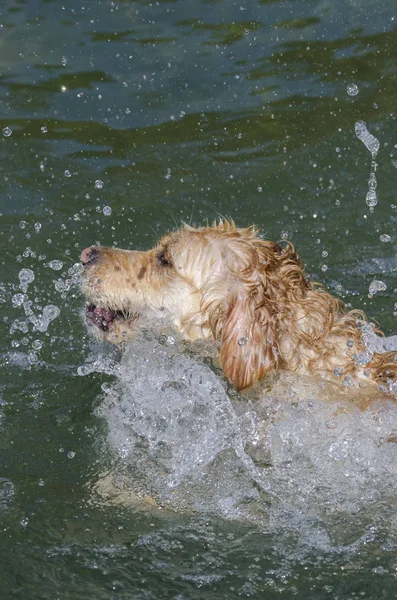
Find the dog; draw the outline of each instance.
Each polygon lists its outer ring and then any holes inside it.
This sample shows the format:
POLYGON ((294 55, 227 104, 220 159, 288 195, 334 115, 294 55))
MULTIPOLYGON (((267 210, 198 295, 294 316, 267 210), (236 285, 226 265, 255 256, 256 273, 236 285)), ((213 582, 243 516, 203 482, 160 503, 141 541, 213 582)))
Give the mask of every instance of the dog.
POLYGON ((329 381, 343 381, 345 385, 360 387, 372 382, 386 394, 397 385, 397 352, 372 352, 364 343, 363 331, 382 332, 372 328, 361 311, 347 311, 342 302, 330 295, 321 284, 314 283, 304 271, 301 260, 290 242, 283 246, 263 239, 255 227, 239 228, 231 221, 223 220, 212 225, 196 228, 187 225, 167 235, 150 251, 133 251, 97 246, 88 247, 80 253, 83 270, 83 290, 86 300, 86 320, 99 338, 121 346, 134 336, 143 318, 153 319, 166 317, 186 340, 213 339, 219 346, 219 359, 225 375, 240 392, 277 370, 287 370, 301 375, 320 377, 329 381))

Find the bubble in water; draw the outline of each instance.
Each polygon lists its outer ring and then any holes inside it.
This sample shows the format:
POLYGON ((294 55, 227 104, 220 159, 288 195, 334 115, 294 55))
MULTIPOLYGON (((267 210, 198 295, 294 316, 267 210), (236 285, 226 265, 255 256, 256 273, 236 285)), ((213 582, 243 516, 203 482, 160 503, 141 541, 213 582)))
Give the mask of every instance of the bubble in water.
POLYGON ((29 284, 34 280, 35 276, 33 271, 29 269, 22 269, 19 273, 20 286, 19 286, 22 291, 26 293, 29 284))
POLYGON ((42 126, 41 128, 41 132, 43 133, 47 133, 48 132, 48 128, 46 126, 42 126))
POLYGON ((42 227, 42 226, 40 222, 36 222, 34 225, 34 230, 35 228, 36 233, 39 233, 42 227))
POLYGON ((40 340, 34 340, 32 343, 32 347, 36 350, 40 350, 42 348, 43 344, 40 340))
POLYGON ((104 184, 102 180, 96 180, 95 183, 95 188, 98 189, 102 189, 104 184))
POLYGON ((112 210, 110 206, 104 206, 103 209, 103 214, 106 216, 110 216, 112 214, 112 210))
POLYGON ((357 85, 354 83, 352 83, 348 85, 346 89, 348 95, 351 96, 355 96, 359 93, 359 89, 357 85))
POLYGON ((380 291, 383 291, 387 289, 387 287, 385 283, 379 280, 373 280, 370 285, 369 288, 369 292, 372 296, 373 295, 380 291))
POLYGON ((247 338, 245 337, 241 337, 240 339, 239 337, 238 344, 239 346, 243 346, 246 345, 247 341, 247 338))
POLYGON ((57 271, 61 270, 63 267, 63 262, 59 260, 53 260, 48 263, 48 265, 49 267, 54 270, 57 271))
POLYGON ((68 62, 68 61, 67 57, 63 56, 61 60, 61 62, 62 66, 66 66, 68 62))
POLYGON ((2 131, 2 133, 4 137, 8 137, 12 135, 12 129, 9 127, 5 127, 2 131))
POLYGON ((67 454, 67 456, 69 459, 73 459, 74 458, 76 453, 74 451, 70 451, 67 454))
POLYGON ((71 176, 71 172, 69 170, 65 170, 64 172, 64 176, 68 178, 72 177, 71 176))
POLYGON ((381 235, 380 236, 380 241, 386 243, 391 241, 391 237, 387 234, 383 234, 381 235))
POLYGON ((25 528, 28 526, 29 520, 27 517, 22 517, 20 521, 21 526, 25 528))
POLYGON ((380 143, 378 139, 373 136, 367 129, 365 121, 359 121, 355 123, 355 133, 359 140, 363 142, 366 147, 370 152, 372 157, 375 158, 380 147, 380 143))

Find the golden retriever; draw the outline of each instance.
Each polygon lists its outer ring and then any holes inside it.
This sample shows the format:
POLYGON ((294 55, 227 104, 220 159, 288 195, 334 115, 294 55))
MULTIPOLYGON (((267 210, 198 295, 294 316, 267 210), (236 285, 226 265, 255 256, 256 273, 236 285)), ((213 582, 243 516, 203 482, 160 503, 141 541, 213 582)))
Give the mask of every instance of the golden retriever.
POLYGON ((255 228, 237 228, 233 222, 224 220, 211 226, 196 228, 186 226, 164 237, 157 246, 148 251, 130 251, 98 246, 86 248, 80 256, 84 267, 83 290, 87 301, 85 317, 99 337, 118 345, 132 337, 142 317, 154 318, 167 316, 174 327, 188 340, 203 338, 219 342, 220 361, 225 374, 238 390, 246 388, 275 370, 282 369, 305 375, 312 375, 354 386, 372 381, 387 393, 397 379, 397 352, 377 353, 367 349, 362 338, 362 329, 369 328, 364 315, 357 311, 349 311, 320 285, 314 283, 304 273, 301 262, 292 244, 288 243, 284 247, 261 238, 255 228))

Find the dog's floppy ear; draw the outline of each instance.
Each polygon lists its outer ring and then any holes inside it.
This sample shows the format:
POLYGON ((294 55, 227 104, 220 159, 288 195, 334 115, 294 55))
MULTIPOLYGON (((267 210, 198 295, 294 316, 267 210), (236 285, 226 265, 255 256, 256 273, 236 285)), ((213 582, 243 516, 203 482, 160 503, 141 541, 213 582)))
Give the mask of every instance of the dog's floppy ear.
POLYGON ((279 352, 279 335, 287 304, 301 303, 307 286, 300 261, 291 243, 283 250, 279 245, 266 241, 241 235, 228 241, 227 247, 223 253, 222 267, 212 281, 203 298, 203 310, 209 313, 209 325, 215 339, 221 340, 220 359, 225 374, 238 390, 248 387, 274 369, 281 368, 284 364, 279 352))
POLYGON ((245 289, 243 283, 243 289, 239 289, 229 298, 222 320, 220 355, 220 360, 225 374, 239 391, 253 384, 271 370, 277 368, 279 355, 277 346, 276 325, 272 316, 271 301, 264 296, 261 284, 255 289, 249 291, 245 289))

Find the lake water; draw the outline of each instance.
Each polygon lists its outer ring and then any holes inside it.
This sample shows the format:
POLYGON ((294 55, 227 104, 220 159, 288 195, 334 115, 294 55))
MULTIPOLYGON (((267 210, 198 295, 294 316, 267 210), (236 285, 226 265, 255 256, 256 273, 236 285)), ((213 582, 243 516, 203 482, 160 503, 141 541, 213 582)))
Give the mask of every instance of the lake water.
POLYGON ((92 243, 142 249, 151 247, 160 235, 184 221, 199 225, 225 214, 242 227, 255 222, 270 240, 292 240, 312 275, 350 306, 363 309, 389 336, 397 333, 397 118, 397 9, 395 1, 341 0, 256 0, 247 4, 223 0, 113 1, 3 0, 0 7, 0 200, 1 228, 0 295, 2 326, 0 397, 0 532, 1 597, 59 600, 113 599, 290 598, 319 599, 395 598, 397 586, 397 406, 388 401, 361 413, 335 397, 331 403, 322 392, 283 377, 263 403, 239 396, 225 384, 206 346, 188 348, 171 334, 143 333, 122 356, 91 341, 83 325, 78 263, 79 251, 92 243))

